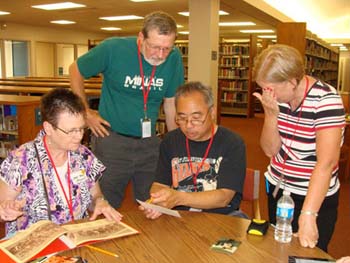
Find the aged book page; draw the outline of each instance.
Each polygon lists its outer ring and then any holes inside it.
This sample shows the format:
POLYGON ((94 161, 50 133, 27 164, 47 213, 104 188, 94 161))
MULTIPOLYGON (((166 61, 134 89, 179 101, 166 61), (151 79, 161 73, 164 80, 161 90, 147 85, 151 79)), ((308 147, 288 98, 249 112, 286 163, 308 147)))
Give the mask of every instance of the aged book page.
POLYGON ((59 225, 47 220, 40 221, 34 224, 24 231, 20 231, 12 238, 4 242, 0 243, 0 249, 6 253, 14 262, 20 263, 28 261, 36 256, 41 251, 49 246, 54 241, 59 238, 65 245, 66 249, 73 248, 86 242, 95 242, 101 240, 105 240, 140 233, 131 227, 121 222, 108 221, 107 219, 99 219, 101 220, 90 221, 79 223, 75 223, 67 225, 59 225))
POLYGON ((138 233, 138 231, 125 224, 121 222, 117 223, 113 221, 109 221, 106 219, 99 219, 101 220, 92 221, 76 224, 72 224, 61 226, 66 230, 68 239, 72 241, 75 246, 90 241, 94 241, 110 239, 138 233))
POLYGON ((17 234, 8 240, 0 244, 0 249, 1 249, 16 262, 24 262, 29 260, 47 246, 53 241, 62 235, 66 233, 67 230, 56 224, 48 220, 42 220, 33 225, 29 228, 23 231, 19 231, 17 234))

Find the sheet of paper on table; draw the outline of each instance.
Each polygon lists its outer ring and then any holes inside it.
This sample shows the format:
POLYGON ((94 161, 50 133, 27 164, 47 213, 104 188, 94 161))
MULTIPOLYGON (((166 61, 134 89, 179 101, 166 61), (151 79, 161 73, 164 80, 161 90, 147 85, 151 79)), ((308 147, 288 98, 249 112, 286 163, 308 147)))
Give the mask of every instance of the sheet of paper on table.
POLYGON ((146 208, 154 210, 160 212, 160 213, 169 215, 177 217, 181 217, 180 213, 178 211, 169 209, 164 207, 159 206, 154 204, 149 203, 138 200, 136 201, 142 206, 146 208))

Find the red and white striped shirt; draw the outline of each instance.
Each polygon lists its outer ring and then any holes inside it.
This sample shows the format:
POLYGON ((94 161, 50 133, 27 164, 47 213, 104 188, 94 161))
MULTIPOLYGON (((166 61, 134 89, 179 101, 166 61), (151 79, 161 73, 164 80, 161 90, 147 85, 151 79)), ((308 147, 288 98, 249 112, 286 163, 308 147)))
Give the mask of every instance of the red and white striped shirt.
MULTIPOLYGON (((317 161, 316 154, 316 132, 322 129, 341 127, 344 134, 345 120, 344 108, 341 98, 333 87, 319 80, 314 83, 314 84, 308 91, 304 100, 294 112, 288 103, 279 103, 280 112, 278 116, 278 127, 280 136, 282 141, 282 145, 277 155, 271 158, 270 164, 265 175, 267 179, 271 184, 276 185, 283 172, 284 176, 286 187, 290 192, 301 195, 306 195, 308 188, 310 178, 317 161)), ((337 192, 340 186, 338 178, 338 166, 333 169, 332 176, 327 194, 329 196, 337 192)))

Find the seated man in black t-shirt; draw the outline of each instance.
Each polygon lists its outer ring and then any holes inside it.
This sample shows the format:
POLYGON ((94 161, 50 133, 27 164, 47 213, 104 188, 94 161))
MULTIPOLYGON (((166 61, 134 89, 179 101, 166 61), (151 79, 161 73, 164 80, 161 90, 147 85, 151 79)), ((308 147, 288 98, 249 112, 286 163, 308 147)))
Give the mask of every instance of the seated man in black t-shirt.
MULTIPOLYGON (((223 127, 217 126, 215 122, 216 110, 211 89, 198 82, 190 82, 178 88, 175 96, 176 120, 179 128, 166 134, 160 146, 160 154, 154 183, 151 188, 150 193, 152 203, 169 208, 211 212, 235 215, 239 209, 243 188, 246 170, 245 144, 239 135, 223 127)), ((159 217, 162 213, 140 206, 147 218, 155 219, 159 217)))

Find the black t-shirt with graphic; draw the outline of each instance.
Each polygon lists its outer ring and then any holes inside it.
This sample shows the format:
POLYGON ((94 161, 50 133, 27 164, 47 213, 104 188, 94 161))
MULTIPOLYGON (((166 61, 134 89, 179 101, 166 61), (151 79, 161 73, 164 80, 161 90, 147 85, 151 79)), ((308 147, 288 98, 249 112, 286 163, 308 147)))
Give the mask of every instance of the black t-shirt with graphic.
MULTIPOLYGON (((246 154, 244 142, 240 136, 223 127, 219 126, 214 136, 211 148, 207 157, 197 177, 197 191, 206 191, 224 188, 233 190, 237 192, 227 207, 207 210, 202 211, 226 214, 238 209, 241 201, 246 169, 246 154)), ((159 183, 171 186, 178 191, 189 192, 194 192, 196 189, 193 182, 193 176, 188 159, 188 155, 186 149, 186 138, 179 128, 166 134, 160 146, 160 152, 155 181, 159 183)), ((189 140, 190 151, 193 170, 196 172, 202 160, 210 140, 199 142, 189 140)), ((174 209, 191 209, 188 207, 177 207, 174 209)))

